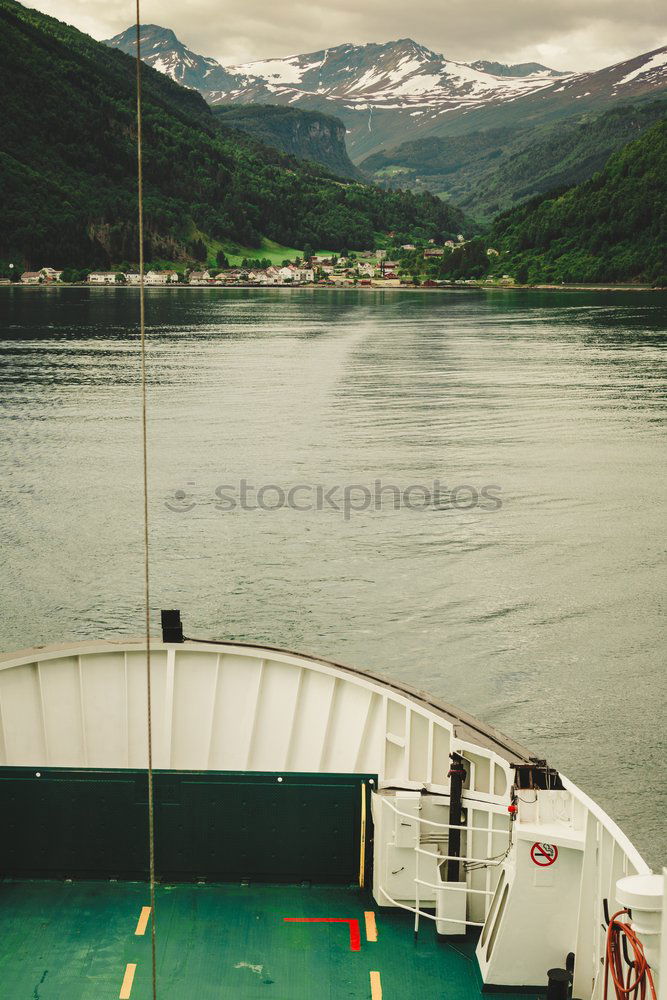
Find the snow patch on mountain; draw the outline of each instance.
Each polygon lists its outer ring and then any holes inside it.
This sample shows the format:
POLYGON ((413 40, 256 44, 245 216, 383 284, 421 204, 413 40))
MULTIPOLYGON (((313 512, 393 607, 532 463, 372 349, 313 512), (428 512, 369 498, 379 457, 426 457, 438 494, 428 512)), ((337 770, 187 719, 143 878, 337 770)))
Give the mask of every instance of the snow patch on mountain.
POLYGON ((643 75, 648 75, 657 70, 667 67, 667 47, 652 55, 652 56, 647 62, 631 71, 619 81, 618 86, 623 86, 643 75))
POLYGON ((230 73, 260 80, 265 80, 275 84, 296 84, 301 82, 304 75, 312 69, 317 68, 319 62, 303 65, 298 61, 303 57, 293 56, 287 58, 253 62, 242 66, 229 68, 230 73))

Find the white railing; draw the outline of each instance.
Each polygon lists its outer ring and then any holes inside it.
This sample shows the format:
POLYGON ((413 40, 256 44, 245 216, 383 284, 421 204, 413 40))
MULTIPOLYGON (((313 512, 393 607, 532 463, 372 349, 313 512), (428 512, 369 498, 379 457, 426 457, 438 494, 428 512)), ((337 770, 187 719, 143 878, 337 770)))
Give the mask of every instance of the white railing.
MULTIPOLYGON (((386 887, 380 882, 379 890, 388 902, 415 915, 414 931, 418 933, 420 918, 479 928, 484 927, 484 921, 465 919, 440 914, 433 912, 422 908, 420 897, 420 888, 432 889, 437 893, 464 892, 467 898, 471 895, 485 897, 484 918, 488 912, 491 898, 494 894, 495 889, 490 887, 487 872, 487 888, 476 888, 468 884, 467 878, 471 872, 466 872, 466 879, 458 886, 447 883, 432 883, 420 877, 420 856, 426 856, 431 863, 436 862, 437 866, 451 860, 460 862, 464 866, 470 863, 479 866, 475 871, 485 868, 489 869, 500 866, 509 851, 511 844, 511 826, 508 832, 508 843, 506 851, 495 857, 486 857, 482 858, 463 853, 459 855, 443 854, 426 850, 420 845, 424 842, 422 835, 422 826, 442 831, 447 835, 439 839, 449 839, 449 830, 459 830, 467 836, 477 832, 487 834, 489 838, 489 851, 491 836, 504 832, 489 826, 482 827, 469 824, 454 824, 440 822, 402 811, 387 796, 381 796, 382 808, 387 807, 397 816, 402 817, 417 825, 417 831, 414 848, 415 856, 415 906, 397 900, 388 893, 386 887)), ((493 812, 489 811, 489 816, 493 817, 493 812)))

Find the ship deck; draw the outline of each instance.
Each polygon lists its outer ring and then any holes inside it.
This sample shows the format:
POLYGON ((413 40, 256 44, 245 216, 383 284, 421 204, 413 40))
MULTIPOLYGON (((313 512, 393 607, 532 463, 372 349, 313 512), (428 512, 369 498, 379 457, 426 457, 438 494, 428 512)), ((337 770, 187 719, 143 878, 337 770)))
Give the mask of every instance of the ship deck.
MULTIPOLYGON (((432 921, 422 921, 418 938, 413 938, 412 915, 402 910, 377 909, 369 894, 352 887, 180 884, 157 886, 156 927, 159 1000, 223 1000, 296 1000, 317 996, 319 1000, 410 1000, 417 995, 424 1000, 474 1000, 480 996, 481 986, 474 956, 474 938, 439 940, 432 921)), ((151 932, 147 919, 148 889, 145 883, 98 881, 73 882, 4 880, 0 884, 0 978, 2 996, 16 1000, 85 1000, 120 997, 124 1000, 151 1000, 151 932)))

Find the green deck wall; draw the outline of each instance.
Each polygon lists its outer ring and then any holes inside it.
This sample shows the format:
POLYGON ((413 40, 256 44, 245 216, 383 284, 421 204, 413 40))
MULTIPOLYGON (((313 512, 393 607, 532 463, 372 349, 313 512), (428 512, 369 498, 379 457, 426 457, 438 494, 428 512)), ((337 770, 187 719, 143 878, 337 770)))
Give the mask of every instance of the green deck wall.
MULTIPOLYGON (((173 881, 237 881, 340 883, 356 882, 359 873, 362 785, 374 775, 345 775, 159 771, 154 774, 157 878, 173 881)), ((0 768, 0 870, 5 877, 145 879, 148 871, 148 804, 146 771, 127 770, 0 768)), ((369 871, 372 840, 369 788, 365 786, 367 801, 366 851, 369 871)))

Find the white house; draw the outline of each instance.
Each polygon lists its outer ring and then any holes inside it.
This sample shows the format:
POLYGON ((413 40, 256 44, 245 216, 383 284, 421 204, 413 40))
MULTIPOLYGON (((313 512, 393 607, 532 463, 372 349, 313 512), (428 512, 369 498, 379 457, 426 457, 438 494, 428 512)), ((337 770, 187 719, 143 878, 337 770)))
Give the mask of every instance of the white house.
POLYGON ((190 273, 188 281, 192 285, 206 285, 211 279, 211 274, 207 271, 194 271, 190 273))
POLYGON ((62 269, 58 270, 50 267, 45 267, 41 269, 40 273, 47 282, 54 282, 59 281, 63 273, 62 269))
POLYGON ((118 276, 117 272, 91 272, 88 277, 88 282, 92 284, 104 285, 115 284, 118 282, 118 276))
POLYGON ((178 282, 179 278, 178 273, 172 270, 159 271, 155 270, 150 270, 145 276, 145 284, 152 285, 164 285, 178 282))
POLYGON ((40 272, 27 272, 27 271, 21 274, 21 283, 26 284, 39 284, 43 280, 42 276, 40 272))
POLYGON ((126 284, 136 285, 140 284, 141 277, 138 272, 133 272, 125 274, 126 284))
POLYGON ((312 283, 314 280, 314 270, 311 268, 304 267, 300 268, 294 268, 293 272, 294 276, 294 281, 300 283, 312 283))

